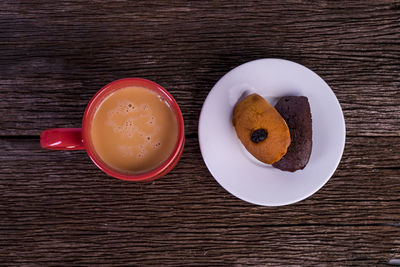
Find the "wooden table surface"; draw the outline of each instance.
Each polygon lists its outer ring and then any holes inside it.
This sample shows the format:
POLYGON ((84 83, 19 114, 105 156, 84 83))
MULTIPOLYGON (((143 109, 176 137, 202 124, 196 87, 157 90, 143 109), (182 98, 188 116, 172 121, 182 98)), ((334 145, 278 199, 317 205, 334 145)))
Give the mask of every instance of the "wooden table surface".
POLYGON ((176 1, 25 1, 3 0, 0 6, 0 264, 24 266, 43 265, 228 265, 272 265, 374 266, 388 264, 389 260, 400 256, 400 1, 226 1, 198 2, 176 1), (280 207, 264 207, 248 204, 227 193, 213 178, 203 162, 198 144, 197 125, 202 104, 211 88, 221 76, 237 65, 259 58, 283 58, 303 64, 316 72, 331 86, 342 106, 346 122, 346 147, 339 167, 328 183, 312 197, 292 205, 280 207), (40 130, 55 127, 80 127, 83 112, 88 101, 103 85, 122 77, 144 77, 155 81, 169 90, 180 104, 185 121, 186 145, 182 158, 175 169, 163 178, 151 183, 137 183, 121 181, 107 176, 94 166, 84 151, 49 151, 40 148, 39 139, 40 130))

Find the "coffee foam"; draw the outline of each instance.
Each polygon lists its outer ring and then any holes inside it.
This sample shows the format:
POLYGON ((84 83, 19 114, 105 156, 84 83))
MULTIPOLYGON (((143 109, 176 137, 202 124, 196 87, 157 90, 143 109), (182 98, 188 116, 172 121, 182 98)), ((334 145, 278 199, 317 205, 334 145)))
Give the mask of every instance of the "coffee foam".
POLYGON ((118 103, 118 105, 107 113, 107 120, 106 125, 113 128, 114 132, 125 138, 139 138, 143 139, 143 145, 131 146, 117 146, 122 155, 126 157, 136 155, 137 158, 143 158, 147 154, 149 149, 156 150, 161 147, 161 141, 156 138, 156 134, 161 130, 156 125, 156 120, 149 105, 145 103, 139 106, 130 101, 123 101, 118 103), (146 124, 151 128, 151 132, 145 132, 136 125, 137 120, 146 120, 146 124), (114 117, 116 115, 122 115, 127 117, 122 124, 116 121, 114 117))

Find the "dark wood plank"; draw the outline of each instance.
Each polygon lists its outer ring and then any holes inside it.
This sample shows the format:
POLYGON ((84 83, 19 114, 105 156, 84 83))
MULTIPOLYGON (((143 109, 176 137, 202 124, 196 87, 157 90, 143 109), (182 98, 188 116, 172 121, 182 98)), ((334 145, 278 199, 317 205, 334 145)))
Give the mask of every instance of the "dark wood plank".
POLYGON ((400 143, 398 137, 349 137, 342 164, 328 184, 311 198, 290 206, 271 208, 255 206, 236 199, 221 188, 209 174, 202 160, 196 138, 189 138, 182 158, 177 167, 165 177, 151 183, 136 183, 120 181, 102 174, 90 161, 83 151, 47 151, 40 148, 38 139, 12 139, 0 141, 1 159, 0 186, 0 257, 13 264, 46 263, 96 264, 125 263, 148 264, 156 262, 173 265, 178 263, 215 264, 296 264, 373 265, 385 263, 399 249, 400 193, 400 143), (370 151, 380 150, 383 146, 391 148, 380 151, 379 161, 370 156, 370 151))
MULTIPOLYGON (((168 225, 168 221, 159 221, 156 232, 146 225, 141 225, 135 220, 112 219, 101 218, 89 223, 83 223, 79 219, 68 216, 61 216, 65 221, 57 223, 51 216, 44 215, 47 225, 32 225, 30 230, 25 230, 22 234, 17 225, 12 229, 15 233, 14 242, 1 252, 0 256, 8 262, 21 265, 28 265, 33 263, 44 265, 58 264, 79 265, 89 265, 98 264, 107 265, 153 265, 158 262, 173 266, 185 263, 196 265, 219 265, 230 266, 234 265, 303 266, 327 265, 354 266, 385 266, 389 259, 397 252, 391 248, 399 227, 389 226, 323 226, 273 227, 263 226, 255 227, 251 225, 237 227, 233 225, 181 224, 174 226, 168 225)), ((155 215, 157 222, 159 217, 155 215)))
POLYGON ((398 75, 400 68, 400 15, 398 1, 386 1, 366 4, 358 1, 325 3, 321 2, 271 3, 249 2, 240 7, 231 1, 222 1, 218 3, 156 2, 150 3, 120 2, 111 4, 98 1, 69 1, 61 4, 42 1, 37 3, 5 1, 0 9, 0 22, 2 26, 0 34, 0 96, 2 100, 0 104, 0 135, 38 135, 42 129, 53 127, 79 127, 85 106, 95 92, 110 81, 124 77, 139 76, 151 79, 166 87, 177 99, 183 109, 187 134, 195 134, 201 106, 208 92, 221 76, 235 66, 254 59, 268 57, 286 58, 304 64, 319 73, 332 87, 343 107, 349 135, 378 136, 400 136, 400 81, 398 75))

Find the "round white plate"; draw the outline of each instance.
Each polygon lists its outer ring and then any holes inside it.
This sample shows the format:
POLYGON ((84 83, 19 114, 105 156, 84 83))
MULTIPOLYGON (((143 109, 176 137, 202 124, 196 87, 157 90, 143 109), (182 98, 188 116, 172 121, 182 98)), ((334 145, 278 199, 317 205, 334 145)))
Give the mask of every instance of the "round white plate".
POLYGON ((309 197, 323 186, 333 174, 339 163, 344 149, 345 139, 345 121, 340 105, 335 95, 326 82, 311 70, 299 64, 290 61, 279 59, 259 59, 239 66, 229 72, 218 81, 208 95, 203 105, 199 122, 199 139, 202 156, 209 170, 219 184, 236 197, 251 203, 267 206, 275 206, 291 204, 309 197), (257 160, 246 150, 237 137, 232 122, 232 115, 234 107, 240 98, 252 93, 256 93, 264 97, 271 105, 275 105, 280 97, 292 95, 308 97, 312 114, 313 142, 312 151, 309 162, 305 168, 292 173, 280 170, 257 160))

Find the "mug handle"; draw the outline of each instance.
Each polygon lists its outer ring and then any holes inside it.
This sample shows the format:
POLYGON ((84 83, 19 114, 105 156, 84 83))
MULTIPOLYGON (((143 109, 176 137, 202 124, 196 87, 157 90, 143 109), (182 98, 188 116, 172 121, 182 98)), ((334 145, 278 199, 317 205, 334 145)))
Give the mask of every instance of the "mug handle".
POLYGON ((41 132, 40 139, 40 143, 42 148, 54 150, 78 150, 85 149, 84 146, 82 136, 82 128, 55 128, 53 129, 48 129, 41 132))

